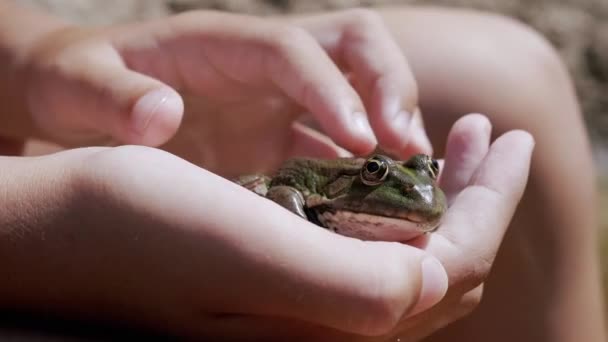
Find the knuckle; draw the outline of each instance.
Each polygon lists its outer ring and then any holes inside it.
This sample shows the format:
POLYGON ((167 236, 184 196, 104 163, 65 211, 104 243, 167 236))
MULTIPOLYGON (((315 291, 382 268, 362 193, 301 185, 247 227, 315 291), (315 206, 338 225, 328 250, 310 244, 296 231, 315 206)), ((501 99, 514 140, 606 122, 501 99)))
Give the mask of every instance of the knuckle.
POLYGON ((305 83, 307 84, 302 85, 300 89, 298 94, 298 98, 301 99, 303 105, 307 108, 312 108, 315 101, 315 91, 316 89, 314 85, 309 83, 305 83))
MULTIPOLYGON (((468 278, 469 289, 472 289, 482 284, 486 281, 491 272, 497 251, 497 247, 481 246, 474 247, 472 244, 467 252, 468 255, 464 257, 467 265, 470 265, 470 273, 468 278)), ((482 227, 487 226, 487 221, 476 220, 472 220, 471 225, 482 227)))
POLYGON ((417 286, 421 285, 411 279, 404 270, 419 266, 410 258, 401 258, 398 255, 395 260, 401 259, 401 262, 397 261, 391 265, 376 268, 374 272, 366 279, 368 281, 362 291, 363 300, 365 309, 361 318, 364 322, 359 322, 364 334, 374 336, 387 334, 394 330, 405 313, 409 310, 414 307, 418 299, 419 291, 417 286))
POLYGON ((403 89, 407 89, 403 94, 402 99, 403 103, 403 107, 411 113, 415 112, 418 106, 419 96, 419 91, 417 83, 413 77, 410 73, 404 73, 405 77, 404 84, 405 82, 403 89))
POLYGON ((378 77, 373 85, 376 94, 380 94, 388 89, 395 89, 397 90, 401 100, 401 105, 403 109, 408 110, 413 115, 418 107, 419 95, 419 90, 418 85, 413 75, 404 68, 398 67, 398 70, 394 70, 387 74, 378 77))
POLYGON ((470 314, 478 307, 481 302, 483 293, 483 284, 470 291, 464 294, 460 302, 460 308, 461 318, 470 314))
MULTIPOLYGON (((477 280, 481 283, 487 279, 491 270, 494 258, 494 255, 491 256, 481 257, 477 265, 476 272, 477 276, 477 280)), ((483 253, 486 254, 488 253, 483 253)))
POLYGON ((392 331, 398 324, 401 312, 397 309, 398 305, 396 303, 399 299, 387 294, 388 295, 380 295, 367 298, 368 302, 366 316, 366 321, 361 324, 366 335, 383 335, 392 331))
POLYGON ((494 258, 494 254, 491 252, 484 249, 479 250, 471 250, 467 252, 471 255, 463 258, 464 264, 469 265, 464 273, 465 274, 461 279, 456 281, 458 287, 464 291, 468 291, 477 287, 484 283, 487 279, 491 270, 494 258))
POLYGON ((355 8, 347 11, 346 14, 349 18, 354 27, 361 27, 363 30, 371 28, 383 27, 384 25, 383 19, 379 13, 371 9, 365 8, 355 8))
POLYGON ((49 34, 44 41, 42 41, 35 45, 30 53, 32 59, 35 59, 37 63, 44 65, 50 68, 52 67, 67 72, 73 69, 74 65, 85 59, 94 57, 99 47, 103 45, 102 39, 95 34, 86 29, 78 30, 71 28, 65 28, 49 34))
POLYGON ((281 56, 290 55, 295 51, 299 51, 300 49, 309 45, 314 40, 310 34, 304 29, 294 26, 285 26, 281 25, 273 28, 269 35, 270 37, 268 41, 269 47, 273 52, 281 56))
POLYGON ((375 39, 380 38, 383 36, 382 32, 387 30, 382 17, 375 10, 361 8, 358 8, 347 11, 346 15, 348 19, 347 21, 345 34, 347 35, 350 40, 354 41, 375 39))

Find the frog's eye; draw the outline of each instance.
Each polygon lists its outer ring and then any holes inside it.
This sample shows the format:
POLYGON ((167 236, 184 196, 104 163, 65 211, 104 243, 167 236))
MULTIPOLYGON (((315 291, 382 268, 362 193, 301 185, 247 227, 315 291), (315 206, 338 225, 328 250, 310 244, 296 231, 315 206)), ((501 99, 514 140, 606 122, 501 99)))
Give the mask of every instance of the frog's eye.
POLYGON ((372 186, 377 185, 383 182, 386 178, 388 174, 388 163, 384 160, 377 158, 371 158, 367 160, 361 171, 361 179, 364 184, 372 186))
POLYGON ((412 156, 408 161, 406 161, 403 165, 408 168, 412 169, 420 173, 426 174, 428 176, 433 179, 436 179, 439 173, 439 163, 434 159, 427 155, 421 154, 412 156))
POLYGON ((439 173, 439 164, 437 160, 432 158, 429 166, 432 179, 436 179, 439 173))

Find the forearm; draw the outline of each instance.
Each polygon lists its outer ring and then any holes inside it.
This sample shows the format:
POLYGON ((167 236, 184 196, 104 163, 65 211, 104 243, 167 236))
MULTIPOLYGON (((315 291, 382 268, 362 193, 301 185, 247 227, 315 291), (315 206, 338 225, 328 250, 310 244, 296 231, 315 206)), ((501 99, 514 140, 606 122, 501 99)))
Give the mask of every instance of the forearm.
POLYGON ((120 274, 104 263, 104 259, 113 259, 110 263, 115 264, 115 259, 102 256, 112 252, 121 255, 116 250, 104 251, 102 237, 109 237, 100 229, 95 229, 91 223, 99 221, 85 214, 82 207, 90 204, 101 205, 94 201, 83 199, 80 167, 95 149, 78 149, 42 157, 31 158, 15 157, 0 157, 0 204, 0 273, 2 277, 0 284, 0 311, 43 312, 61 315, 110 315, 111 308, 102 307, 105 302, 117 303, 107 298, 125 298, 111 284, 100 279, 109 274, 120 274), (105 286, 112 289, 106 291, 105 286))
POLYGON ((67 165, 68 160, 65 154, 38 158, 0 157, 0 168, 2 172, 0 176, 0 226, 0 272, 3 276, 3 280, 0 284, 0 309, 4 310, 21 306, 32 298, 40 299, 41 294, 34 291, 36 284, 47 283, 51 279, 45 279, 39 270, 48 264, 49 255, 38 259, 34 264, 30 262, 33 256, 40 255, 44 241, 58 228, 61 215, 65 215, 73 192, 69 184, 71 177, 71 167, 67 165))
POLYGON ((12 1, 0 0, 0 101, 1 105, 0 110, 0 136, 22 139, 28 137, 41 135, 38 131, 29 113, 27 94, 27 74, 29 59, 36 44, 50 33, 68 25, 59 19, 13 3, 12 1))
MULTIPOLYGON (((86 148, 69 150, 41 157, 0 157, 0 274, 0 312, 44 313, 59 316, 124 321, 131 320, 134 324, 163 321, 181 307, 173 294, 182 292, 184 283, 168 281, 175 269, 175 260, 184 265, 187 258, 192 256, 191 249, 178 254, 183 243, 190 244, 183 234, 165 229, 166 225, 152 222, 153 213, 144 214, 142 221, 137 214, 122 208, 124 198, 115 199, 116 189, 110 189, 104 177, 108 171, 104 163, 95 162, 106 148, 86 148)), ((137 199, 146 197, 132 195, 137 199)))

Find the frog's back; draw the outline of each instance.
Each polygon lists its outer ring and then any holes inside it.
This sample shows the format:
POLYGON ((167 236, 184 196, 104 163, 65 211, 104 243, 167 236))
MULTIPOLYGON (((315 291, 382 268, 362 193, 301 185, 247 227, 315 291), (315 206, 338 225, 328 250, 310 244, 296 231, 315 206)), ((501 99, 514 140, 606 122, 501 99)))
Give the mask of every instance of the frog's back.
POLYGON ((307 158, 294 158, 286 161, 272 179, 271 186, 280 185, 284 185, 293 187, 305 193, 317 193, 329 182, 344 174, 350 174, 354 175, 358 174, 364 162, 364 159, 352 158, 344 158, 331 160, 327 160, 307 158))

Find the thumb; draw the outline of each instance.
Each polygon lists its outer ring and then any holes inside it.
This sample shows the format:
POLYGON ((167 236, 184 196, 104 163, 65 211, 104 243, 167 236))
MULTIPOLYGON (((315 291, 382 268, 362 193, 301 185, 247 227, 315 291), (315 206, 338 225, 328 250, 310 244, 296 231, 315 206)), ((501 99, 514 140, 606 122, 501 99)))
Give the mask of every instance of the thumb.
POLYGON ((98 97, 97 103, 105 102, 92 112, 91 120, 112 137, 122 143, 156 146, 163 144, 176 133, 183 115, 183 102, 181 96, 172 88, 155 79, 123 67, 106 70, 100 68, 91 75, 90 81, 92 97, 98 97))
POLYGON ((153 78, 128 69, 121 61, 114 60, 104 63, 97 59, 93 58, 84 63, 80 61, 62 70, 55 70, 39 77, 35 90, 31 94, 29 101, 35 119, 40 127, 49 134, 63 142, 71 144, 85 144, 102 139, 112 138, 120 143, 156 146, 163 144, 175 134, 180 124, 183 114, 183 101, 180 95, 171 87, 153 78))
MULTIPOLYGON (((299 287, 291 289, 307 299, 306 303, 291 303, 285 306, 279 315, 287 315, 344 331, 370 336, 378 336, 387 334, 394 330, 403 319, 415 315, 432 307, 444 297, 448 288, 448 279, 446 271, 443 266, 436 258, 413 247, 381 242, 362 242, 354 239, 339 247, 335 242, 323 248, 334 260, 314 263, 314 273, 301 277, 299 287), (320 287, 312 286, 314 290, 307 287, 315 283, 320 287)), ((294 269, 301 270, 302 266, 294 265, 294 269)), ((276 288, 272 293, 279 293, 276 288)))
MULTIPOLYGON (((126 116, 125 124, 117 128, 114 137, 127 143, 139 144, 151 146, 158 146, 168 141, 177 131, 183 115, 183 109, 184 105, 181 96, 174 90, 167 86, 161 85, 155 88, 151 88, 139 96, 133 94, 131 99, 127 100, 127 104, 134 103, 126 116)), ((140 75, 136 75, 141 78, 148 78, 140 75)))
MULTIPOLYGON (((299 279, 296 286, 293 282, 283 279, 276 279, 282 284, 282 288, 276 287, 263 288, 259 295, 270 300, 261 300, 262 308, 258 308, 245 315, 212 316, 209 320, 196 315, 192 324, 194 335, 214 336, 223 337, 230 336, 235 340, 265 340, 280 341, 294 340, 293 332, 303 329, 300 322, 311 323, 316 326, 328 327, 350 334, 381 337, 381 341, 395 333, 396 329, 402 329, 404 320, 436 305, 446 295, 448 280, 445 269, 435 257, 410 254, 405 264, 401 258, 394 259, 389 246, 389 251, 371 248, 355 256, 347 253, 344 257, 334 252, 333 257, 339 259, 355 259, 350 262, 345 262, 342 268, 335 269, 330 275, 324 274, 327 269, 335 265, 335 261, 314 265, 315 271, 322 274, 315 279, 307 277, 299 279), (281 301, 281 293, 288 288, 294 298, 290 301, 281 301), (277 299, 285 305, 277 311, 268 308, 276 305, 277 299), (319 283, 315 292, 306 291, 309 285, 319 283)), ((326 340, 334 340, 325 333, 326 340)), ((304 340, 316 340, 313 338, 304 338, 304 340)), ((249 292, 248 297, 255 297, 249 292)))

